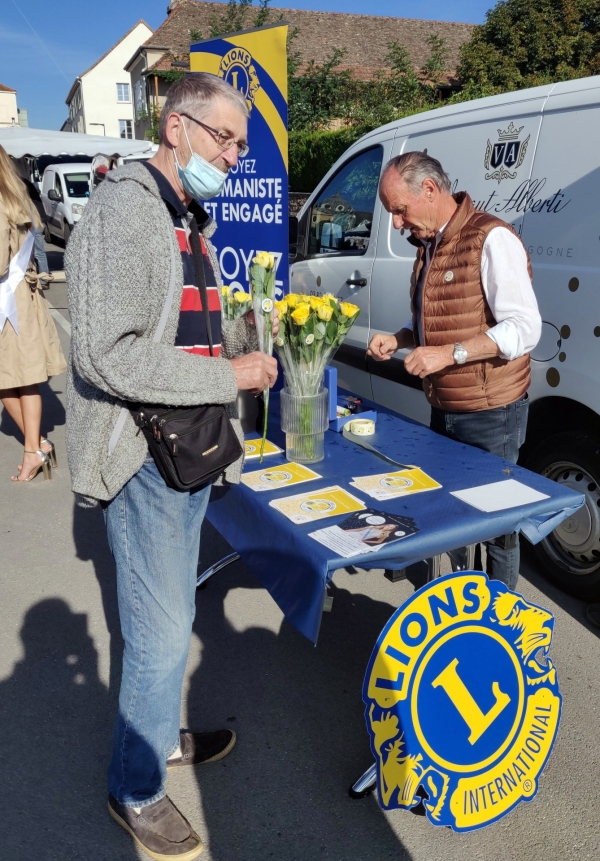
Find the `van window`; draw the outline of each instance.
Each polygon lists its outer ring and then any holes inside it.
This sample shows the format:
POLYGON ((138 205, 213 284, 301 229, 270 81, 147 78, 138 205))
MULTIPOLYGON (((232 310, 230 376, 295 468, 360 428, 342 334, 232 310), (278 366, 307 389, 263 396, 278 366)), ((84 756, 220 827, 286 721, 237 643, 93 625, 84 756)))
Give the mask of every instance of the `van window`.
POLYGON ((63 192, 59 174, 55 174, 54 183, 54 189, 61 199, 63 196, 63 192))
POLYGON ((64 175, 65 186, 69 197, 89 197, 89 185, 90 175, 86 173, 72 173, 64 175))
POLYGON ((368 248, 383 157, 383 147, 377 146, 355 156, 342 167, 321 191, 312 206, 310 216, 308 255, 325 254, 363 254, 368 248))

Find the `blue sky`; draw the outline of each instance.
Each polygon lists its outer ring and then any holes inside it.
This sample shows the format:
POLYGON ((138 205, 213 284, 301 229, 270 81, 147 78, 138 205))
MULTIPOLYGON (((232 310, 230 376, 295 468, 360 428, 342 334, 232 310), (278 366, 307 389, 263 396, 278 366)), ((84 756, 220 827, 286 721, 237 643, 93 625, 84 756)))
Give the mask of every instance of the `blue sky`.
MULTIPOLYGON (((42 0, 0 0, 0 83, 17 89, 18 106, 28 110, 30 127, 58 129, 67 116, 65 98, 75 78, 90 66, 141 17, 155 30, 165 18, 168 0, 108 0, 95 4, 80 0, 56 0, 52 3, 42 0)), ((379 0, 376 14, 427 19, 482 23, 487 9, 494 4, 491 0, 456 0, 452 3, 431 0, 421 8, 405 0, 379 0)), ((365 0, 273 0, 272 5, 287 8, 365 13, 365 0)))

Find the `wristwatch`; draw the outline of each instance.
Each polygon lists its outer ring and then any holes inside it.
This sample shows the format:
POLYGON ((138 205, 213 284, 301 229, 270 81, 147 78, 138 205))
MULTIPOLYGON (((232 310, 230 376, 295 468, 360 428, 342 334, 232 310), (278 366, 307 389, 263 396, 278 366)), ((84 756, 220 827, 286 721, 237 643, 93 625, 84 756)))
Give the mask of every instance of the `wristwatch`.
POLYGON ((461 365, 465 363, 467 359, 468 354, 465 348, 459 343, 455 343, 454 347, 453 356, 455 363, 461 365))

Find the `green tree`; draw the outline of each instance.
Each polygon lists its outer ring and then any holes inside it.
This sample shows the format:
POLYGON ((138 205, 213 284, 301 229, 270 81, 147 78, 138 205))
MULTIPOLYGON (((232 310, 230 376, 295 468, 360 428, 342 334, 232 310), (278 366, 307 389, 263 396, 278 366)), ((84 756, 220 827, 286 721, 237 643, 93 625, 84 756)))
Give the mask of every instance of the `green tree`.
POLYGON ((474 29, 471 40, 463 45, 458 73, 463 85, 462 99, 534 86, 600 73, 600 0, 501 0, 486 15, 486 23, 474 29))
POLYGON ((313 60, 309 61, 301 73, 294 74, 302 62, 300 52, 293 54, 291 65, 292 74, 288 83, 288 121, 290 130, 315 130, 326 125, 333 119, 342 117, 346 111, 347 91, 351 86, 352 79, 349 71, 338 69, 347 52, 336 47, 328 56, 323 64, 318 64, 313 60))
POLYGON ((215 38, 221 35, 255 27, 259 27, 269 23, 272 11, 268 8, 271 0, 258 0, 258 7, 253 7, 253 0, 228 0, 227 5, 222 13, 211 16, 209 38, 215 38), (255 12, 254 18, 249 21, 249 14, 251 10, 255 12))

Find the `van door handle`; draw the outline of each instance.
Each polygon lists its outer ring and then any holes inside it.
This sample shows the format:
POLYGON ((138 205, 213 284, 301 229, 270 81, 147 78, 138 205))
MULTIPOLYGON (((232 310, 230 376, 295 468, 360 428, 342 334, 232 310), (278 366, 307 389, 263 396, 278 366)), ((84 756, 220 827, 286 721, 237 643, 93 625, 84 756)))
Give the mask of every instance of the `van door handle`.
POLYGON ((361 287, 365 287, 367 284, 367 278, 348 278, 345 283, 350 286, 361 287))

